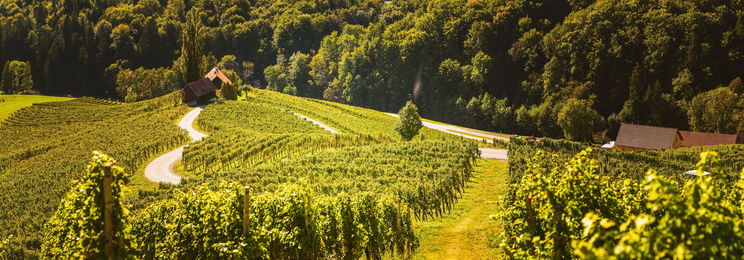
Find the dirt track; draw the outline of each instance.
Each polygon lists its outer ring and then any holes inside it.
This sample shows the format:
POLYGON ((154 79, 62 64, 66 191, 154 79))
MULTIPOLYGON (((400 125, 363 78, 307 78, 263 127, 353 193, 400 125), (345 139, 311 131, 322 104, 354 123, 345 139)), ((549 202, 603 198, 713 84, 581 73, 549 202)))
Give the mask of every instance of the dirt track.
MULTIPOLYGON (((144 174, 145 174, 146 178, 154 182, 162 182, 174 184, 180 184, 181 178, 173 169, 173 165, 182 159, 182 153, 185 146, 181 146, 181 147, 162 155, 151 162, 146 166, 144 174)), ((186 114, 178 123, 179 128, 186 130, 193 142, 198 141, 207 136, 193 128, 193 124, 195 120, 202 111, 203 107, 197 107, 186 114)))
MULTIPOLYGON (((489 143, 493 143, 493 139, 497 139, 506 141, 510 141, 508 138, 461 127, 451 125, 439 124, 430 122, 422 121, 423 125, 426 127, 436 130, 470 139, 479 140, 479 141, 483 140, 489 143)), ((508 160, 507 154, 507 150, 503 149, 483 148, 479 148, 481 151, 481 158, 493 160, 508 160)), ((393 117, 399 118, 398 114, 388 113, 384 113, 393 117)))

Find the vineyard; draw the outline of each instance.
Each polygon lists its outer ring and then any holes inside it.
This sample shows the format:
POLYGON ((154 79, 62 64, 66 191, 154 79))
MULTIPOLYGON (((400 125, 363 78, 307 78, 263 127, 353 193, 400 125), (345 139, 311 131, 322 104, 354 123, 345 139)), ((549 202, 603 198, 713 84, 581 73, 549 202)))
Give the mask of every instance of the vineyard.
MULTIPOLYGON (((411 253, 418 243, 411 227, 413 219, 430 219, 450 209, 472 175, 473 164, 479 153, 475 143, 426 129, 412 142, 402 142, 394 131, 395 119, 375 111, 259 90, 251 90, 244 101, 215 103, 205 108, 195 125, 209 137, 185 147, 181 164, 189 176, 180 187, 163 186, 141 190, 135 184, 123 199, 136 216, 145 216, 131 221, 133 239, 149 240, 165 238, 181 241, 196 233, 169 230, 180 225, 191 225, 197 228, 216 228, 202 219, 200 207, 237 207, 240 198, 226 199, 232 187, 247 185, 256 193, 252 210, 261 219, 283 220, 278 207, 301 208, 300 216, 284 216, 289 219, 306 218, 302 223, 285 226, 286 230, 270 230, 281 222, 254 222, 255 240, 245 240, 237 236, 202 236, 194 242, 223 238, 231 238, 223 244, 230 252, 180 243, 156 244, 127 251, 130 256, 178 257, 197 252, 205 256, 235 256, 239 252, 283 258, 301 255, 313 245, 318 258, 353 257, 411 253), (308 230, 302 245, 277 235, 299 230, 308 230), (308 121, 297 117, 294 113, 305 115, 339 130, 340 134, 332 134, 308 121), (194 215, 191 219, 176 218, 176 214, 194 215), (221 198, 210 203, 205 197, 221 198), (297 194, 301 194, 298 200, 287 199, 297 194), (164 218, 173 219, 173 223, 162 222, 164 218), (198 251, 181 251, 190 247, 198 251)), ((6 148, 0 156, 2 190, 14 190, 0 196, 2 204, 0 235, 3 239, 2 250, 13 257, 39 256, 44 227, 59 201, 75 180, 81 180, 82 159, 95 148, 114 157, 130 178, 138 178, 135 171, 154 156, 186 142, 188 137, 174 125, 188 109, 180 106, 176 94, 152 100, 130 104, 87 98, 40 104, 21 109, 5 120, 0 132, 11 137, 0 141, 6 148), (49 188, 42 192, 37 192, 40 185, 49 188)), ((48 256, 63 256, 58 246, 49 246, 44 253, 48 256)), ((225 222, 211 224, 232 226, 229 216, 225 222)))
MULTIPOLYGON (((394 130, 397 119, 386 115, 378 111, 326 101, 292 96, 265 90, 254 89, 247 93, 245 100, 251 103, 257 103, 270 105, 278 109, 290 111, 318 120, 342 133, 361 135, 369 135, 378 138, 393 138, 398 139, 398 135, 394 130)), ((423 128, 420 135, 426 138, 437 139, 459 139, 459 138, 434 130, 423 128)))
POLYGON ((311 187, 319 193, 326 194, 372 192, 393 194, 408 204, 419 219, 434 217, 449 209, 462 191, 472 172, 472 163, 478 155, 478 147, 471 143, 449 143, 433 141, 414 141, 416 142, 333 148, 327 149, 286 160, 279 160, 254 167, 250 165, 240 166, 228 171, 205 174, 188 182, 197 183, 230 180, 256 187, 260 190, 274 190, 283 183, 296 183, 311 187))
MULTIPOLYGON (((113 213, 118 230, 112 241, 116 252, 123 258, 239 258, 249 255, 259 259, 371 259, 411 257, 420 243, 415 224, 440 218, 452 210, 475 175, 474 168, 480 153, 476 142, 425 128, 411 141, 403 141, 394 130, 397 119, 372 110, 252 89, 238 101, 218 102, 205 107, 194 125, 209 136, 185 147, 180 165, 187 177, 178 185, 163 185, 146 189, 129 183, 130 179, 141 177, 136 171, 150 158, 187 142, 187 137, 175 124, 189 109, 179 105, 177 94, 130 104, 86 98, 40 104, 18 110, 0 125, 0 134, 11 137, 0 140, 0 174, 0 204, 0 253, 15 258, 101 258, 107 249, 102 228, 103 195, 100 186, 104 166, 117 161, 113 171, 113 213), (340 132, 335 134, 294 114, 306 115, 340 132), (82 161, 94 146, 104 153, 95 152, 87 168, 82 161)), ((490 238, 500 242, 505 255, 512 258, 670 258, 673 251, 684 255, 727 259, 742 255, 744 236, 744 183, 738 173, 744 174, 744 145, 631 152, 588 148, 585 144, 551 139, 532 140, 514 139, 509 142, 494 140, 495 145, 508 148, 509 165, 505 189, 494 217, 503 227, 503 233, 490 238), (713 173, 701 179, 681 173, 696 169, 713 173), (654 237, 663 237, 668 244, 656 243, 654 237)))
POLYGON ((186 181, 186 186, 207 183, 215 184, 221 181, 228 180, 257 187, 262 190, 272 191, 285 183, 299 183, 323 194, 373 192, 394 194, 410 206, 415 216, 421 219, 438 215, 450 208, 472 173, 472 164, 479 154, 476 144, 428 129, 415 142, 401 142, 394 130, 395 119, 375 111, 310 99, 305 99, 263 90, 252 90, 244 101, 215 104, 206 108, 198 120, 199 127, 210 132, 210 136, 202 141, 187 146, 184 151, 183 168, 195 177, 186 181), (296 112, 321 121, 336 129, 340 129, 341 134, 331 134, 305 120, 299 119, 290 112, 296 112))
MULTIPOLYGON (((181 167, 190 175, 178 187, 164 186, 157 190, 140 192, 138 197, 129 199, 136 217, 121 216, 131 227, 126 235, 135 242, 120 249, 128 256, 147 258, 180 258, 194 255, 219 258, 251 255, 260 258, 339 258, 352 259, 364 256, 374 259, 387 255, 411 254, 419 244, 411 226, 414 220, 432 219, 449 210, 463 191, 473 172, 473 165, 480 152, 474 142, 428 130, 411 142, 402 142, 393 130, 396 120, 378 112, 258 90, 252 90, 245 101, 226 101, 206 106, 195 125, 210 136, 185 147, 181 167), (254 195, 250 197, 250 231, 241 230, 241 213, 245 200, 242 186, 250 187, 254 195), (297 117, 294 113, 306 115, 340 130, 340 134, 332 134, 306 120, 297 117)), ((63 240, 46 239, 53 242, 44 246, 44 254, 49 257, 67 257, 74 252, 63 240)), ((69 119, 84 122, 91 119, 80 116, 69 119)), ((67 234, 63 225, 51 228, 67 234)), ((18 113, 12 119, 22 121, 23 115, 18 113)), ((79 100, 71 106, 92 100, 79 100)))
POLYGON ((38 104, 19 110, 0 125, 0 175, 0 236, 4 239, 12 235, 7 246, 14 256, 24 258, 38 254, 42 227, 54 211, 59 201, 71 186, 70 181, 79 179, 86 162, 80 158, 87 158, 92 149, 99 149, 119 159, 118 164, 129 170, 136 170, 152 156, 173 148, 186 142, 187 138, 177 127, 175 123, 188 109, 177 105, 178 96, 171 95, 152 100, 129 104, 120 104, 108 101, 86 98, 69 101, 38 104))
POLYGON ((513 140, 509 147, 510 186, 501 203, 503 210, 497 216, 504 225, 505 230, 501 245, 507 255, 513 258, 609 258, 630 259, 699 257, 721 259, 736 259, 744 253, 744 203, 744 146, 738 145, 697 148, 685 148, 663 151, 623 152, 614 150, 592 149, 577 143, 547 139, 542 141, 513 140), (698 178, 683 174, 687 170, 709 171, 712 175, 698 178))
POLYGON ((339 194, 332 196, 319 195, 307 187, 284 184, 274 192, 255 192, 233 183, 221 183, 215 190, 204 184, 186 192, 179 192, 171 199, 162 200, 135 214, 130 214, 122 202, 122 190, 128 178, 122 168, 113 165, 115 160, 95 151, 83 177, 67 194, 54 215, 46 225, 45 239, 42 245, 43 256, 49 258, 101 258, 110 255, 126 258, 148 259, 159 258, 192 258, 196 256, 208 258, 242 258, 249 256, 254 259, 325 259, 330 258, 357 259, 363 256, 374 259, 393 254, 402 255, 412 253, 419 244, 412 230, 410 210, 392 196, 373 193, 339 194), (111 178, 110 184, 100 185, 105 178, 111 178), (104 202, 114 204, 111 208, 103 208, 104 202), (118 231, 113 233, 111 226, 117 227, 118 231))

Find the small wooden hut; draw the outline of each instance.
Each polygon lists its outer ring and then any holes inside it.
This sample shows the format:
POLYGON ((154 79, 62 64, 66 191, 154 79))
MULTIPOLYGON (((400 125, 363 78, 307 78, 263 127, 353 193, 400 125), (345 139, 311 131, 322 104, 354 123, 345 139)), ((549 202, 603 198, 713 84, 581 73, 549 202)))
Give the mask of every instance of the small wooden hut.
POLYGON ((205 103, 211 99, 216 98, 216 94, 217 88, 211 80, 207 78, 203 78, 198 80, 188 83, 182 92, 182 98, 184 103, 188 105, 193 106, 198 104, 205 103))

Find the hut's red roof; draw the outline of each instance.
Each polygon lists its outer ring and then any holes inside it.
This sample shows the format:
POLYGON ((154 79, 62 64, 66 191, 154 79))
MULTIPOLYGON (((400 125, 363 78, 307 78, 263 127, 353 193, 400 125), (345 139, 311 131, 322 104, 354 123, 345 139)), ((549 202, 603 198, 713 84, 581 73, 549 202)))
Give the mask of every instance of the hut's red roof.
POLYGON ((716 145, 737 144, 737 135, 725 134, 720 134, 699 132, 685 131, 679 131, 679 132, 683 139, 681 143, 682 146, 703 146, 716 145))
POLYGON ((232 84, 232 83, 229 78, 225 76, 218 67, 214 67, 213 69, 208 72, 205 76, 206 79, 207 77, 210 81, 214 81, 215 78, 219 78, 223 83, 227 83, 232 84))

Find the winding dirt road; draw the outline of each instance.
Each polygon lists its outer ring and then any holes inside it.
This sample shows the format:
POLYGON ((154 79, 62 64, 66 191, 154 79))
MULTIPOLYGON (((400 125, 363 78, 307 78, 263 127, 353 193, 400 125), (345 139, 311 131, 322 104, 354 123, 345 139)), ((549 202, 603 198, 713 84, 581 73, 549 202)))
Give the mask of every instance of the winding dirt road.
MULTIPOLYGON (((162 155, 148 164, 145 169, 145 175, 148 180, 155 182, 161 182, 175 184, 180 184, 181 176, 177 174, 173 171, 173 165, 182 159, 182 153, 185 146, 181 146, 181 147, 162 155)), ((198 141, 207 136, 193 128, 193 124, 195 120, 202 111, 203 107, 197 107, 186 114, 178 123, 179 128, 186 130, 193 142, 198 141)))
MULTIPOLYGON (((466 128, 450 125, 441 124, 424 121, 422 121, 424 126, 432 129, 441 131, 450 134, 459 136, 470 139, 492 143, 494 139, 509 141, 509 138, 504 137, 483 132, 466 128)), ((485 148, 479 148, 481 151, 481 158, 492 160, 508 160, 507 154, 507 150, 503 149, 485 148)), ((391 116, 399 119, 399 115, 392 113, 384 113, 391 116)))

